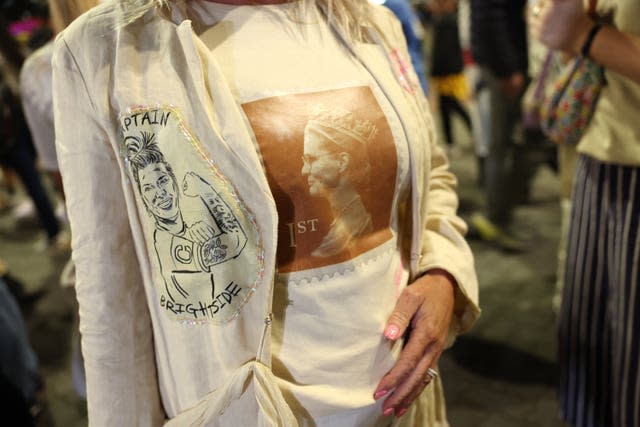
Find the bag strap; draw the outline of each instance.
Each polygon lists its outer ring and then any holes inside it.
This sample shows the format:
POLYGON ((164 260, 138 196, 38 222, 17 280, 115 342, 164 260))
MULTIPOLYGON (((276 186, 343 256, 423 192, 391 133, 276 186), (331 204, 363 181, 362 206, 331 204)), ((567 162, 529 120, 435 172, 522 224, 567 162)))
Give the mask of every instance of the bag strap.
POLYGON ((589 4, 587 12, 590 17, 595 19, 597 15, 597 6, 598 0, 589 0, 589 4))
POLYGON ((538 78, 533 97, 533 100, 540 101, 544 98, 544 94, 551 68, 554 57, 554 50, 549 49, 547 53, 541 69, 539 73, 538 78))

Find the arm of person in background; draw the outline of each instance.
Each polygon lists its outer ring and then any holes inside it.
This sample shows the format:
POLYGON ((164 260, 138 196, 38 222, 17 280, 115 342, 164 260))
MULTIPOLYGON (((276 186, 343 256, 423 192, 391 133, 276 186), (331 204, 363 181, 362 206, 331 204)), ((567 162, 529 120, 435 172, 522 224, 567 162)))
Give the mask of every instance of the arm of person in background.
MULTIPOLYGON (((535 37, 550 48, 567 52, 575 56, 580 53, 582 47, 595 23, 587 14, 581 0, 541 0, 538 4, 533 6, 528 19, 535 37)), ((623 32, 609 26, 601 28, 593 40, 589 53, 589 57, 606 68, 625 76, 640 84, 640 36, 623 32)))
MULTIPOLYGON (((464 238, 466 226, 463 220, 457 215, 458 199, 456 192, 457 180, 450 170, 443 148, 438 147, 434 123, 425 98, 420 95, 418 101, 421 105, 429 135, 424 150, 429 151, 431 162, 422 168, 423 195, 421 208, 423 230, 420 259, 416 279, 403 290, 387 323, 384 334, 387 339, 394 341, 401 338, 411 325, 412 330, 396 364, 380 381, 374 393, 374 399, 386 398, 382 408, 384 414, 402 416, 433 378, 428 375, 428 368, 435 368, 442 352, 456 334, 468 330, 480 314, 478 303, 478 287, 473 256, 464 238)), ((400 26, 394 20, 392 38, 407 56, 408 54, 400 26)))
MULTIPOLYGON (((53 60, 53 82, 56 140, 59 164, 63 179, 72 235, 73 259, 76 265, 76 291, 79 304, 83 354, 86 368, 88 415, 90 426, 160 426, 164 418, 159 396, 151 324, 141 273, 127 214, 122 175, 116 154, 110 144, 103 123, 109 123, 108 114, 97 107, 90 94, 98 92, 90 89, 87 82, 93 80, 93 75, 86 78, 82 73, 82 64, 74 53, 80 49, 71 49, 63 34, 57 38, 53 60)), ((81 39, 76 32, 72 40, 81 39)))
POLYGON ((428 83, 426 77, 426 73, 424 59, 422 35, 421 36, 415 28, 423 29, 419 27, 421 24, 417 15, 407 0, 388 0, 383 4, 392 11, 400 21, 402 26, 402 30, 406 40, 412 64, 425 95, 428 95, 428 83))

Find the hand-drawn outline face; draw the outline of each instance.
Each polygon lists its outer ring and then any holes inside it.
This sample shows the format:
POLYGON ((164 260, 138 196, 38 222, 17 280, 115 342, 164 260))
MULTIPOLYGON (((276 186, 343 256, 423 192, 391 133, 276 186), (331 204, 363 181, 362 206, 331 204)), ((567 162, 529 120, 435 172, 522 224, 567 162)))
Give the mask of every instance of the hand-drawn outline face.
POLYGON ((345 153, 339 153, 331 149, 330 142, 325 141, 323 137, 317 134, 311 133, 306 133, 304 141, 303 162, 302 175, 306 176, 309 187, 309 193, 313 196, 319 196, 335 190, 339 185, 343 178, 344 172, 348 163, 348 155, 345 153))
POLYGON ((159 162, 149 164, 138 171, 138 177, 141 193, 147 208, 155 217, 170 221, 175 221, 180 213, 178 198, 179 195, 177 182, 172 174, 168 171, 165 163, 159 162))
POLYGON ((152 269, 151 278, 155 291, 153 296, 159 308, 172 320, 182 322, 223 324, 234 319, 263 280, 264 262, 264 251, 256 223, 231 184, 214 163, 204 147, 194 138, 177 110, 153 107, 132 110, 122 117, 122 154, 135 197, 135 203, 142 224, 146 249, 152 269))

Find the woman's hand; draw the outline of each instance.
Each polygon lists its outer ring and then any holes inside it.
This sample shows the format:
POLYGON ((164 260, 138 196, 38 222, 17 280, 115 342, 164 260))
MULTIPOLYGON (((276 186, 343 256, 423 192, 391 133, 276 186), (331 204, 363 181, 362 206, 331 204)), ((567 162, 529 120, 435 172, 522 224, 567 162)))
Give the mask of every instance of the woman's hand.
POLYGON ((443 270, 431 270, 404 289, 387 324, 384 334, 387 339, 394 341, 402 337, 410 323, 412 330, 396 364, 381 380, 374 394, 375 400, 387 397, 382 407, 384 415, 390 415, 395 412, 396 416, 402 416, 413 401, 433 379, 428 372, 428 368, 435 368, 438 360, 444 348, 452 317, 456 283, 452 276, 443 270))
POLYGON ((582 0, 539 0, 530 7, 528 19, 532 34, 542 43, 551 49, 565 51, 574 55, 578 54, 593 24, 586 12, 582 0))
POLYGON ((526 85, 525 80, 524 74, 521 72, 515 72, 509 76, 499 79, 498 82, 499 87, 503 94, 512 99, 517 99, 524 91, 526 85))

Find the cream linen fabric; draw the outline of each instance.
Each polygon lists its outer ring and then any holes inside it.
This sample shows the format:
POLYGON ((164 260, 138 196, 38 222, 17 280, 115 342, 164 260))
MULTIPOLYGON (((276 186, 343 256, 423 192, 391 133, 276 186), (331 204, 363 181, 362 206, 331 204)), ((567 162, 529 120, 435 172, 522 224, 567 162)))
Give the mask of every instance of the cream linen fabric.
POLYGON ((40 165, 47 171, 58 171, 55 143, 52 91, 52 73, 51 62, 53 51, 53 42, 49 42, 30 55, 25 62, 20 73, 20 89, 23 108, 33 139, 40 165))
MULTIPOLYGON (((275 259, 277 219, 275 205, 245 121, 211 54, 194 32, 184 13, 175 7, 170 20, 153 12, 131 25, 114 31, 112 2, 86 13, 58 37, 54 57, 54 98, 59 162, 65 185, 73 240, 73 257, 77 267, 77 285, 87 380, 90 425, 158 426, 168 417, 176 425, 191 425, 187 418, 197 425, 243 426, 264 425, 293 425, 270 370, 270 317, 275 259), (212 318, 196 322, 171 313, 158 299, 164 291, 157 264, 149 212, 138 191, 123 145, 128 125, 137 111, 175 112, 181 132, 166 133, 159 143, 178 174, 185 170, 178 153, 185 149, 185 158, 203 161, 210 169, 204 180, 231 184, 219 192, 246 231, 256 259, 248 264, 247 275, 261 265, 253 277, 243 277, 242 285, 256 283, 242 304, 221 323, 212 318), (196 146, 200 159, 189 150, 196 146)), ((344 43, 354 56, 369 71, 396 110, 409 141, 411 164, 411 245, 407 251, 412 279, 431 268, 442 268, 450 272, 460 285, 452 334, 468 329, 478 315, 477 286, 472 257, 462 235, 466 226, 456 215, 455 181, 441 150, 435 144, 433 123, 419 89, 412 94, 401 84, 394 55, 408 58, 398 22, 385 9, 376 9, 377 28, 369 29, 377 43, 344 43)), ((427 425, 446 425, 441 389, 438 382, 428 388, 402 422, 430 418, 427 425)), ((164 130, 140 116, 140 129, 164 130)))
MULTIPOLYGON (((381 403, 372 398, 379 380, 394 364, 401 347, 381 338, 384 325, 394 307, 397 296, 408 282, 408 263, 403 263, 398 228, 398 207, 408 199, 409 164, 408 145, 400 122, 392 106, 371 76, 342 45, 316 8, 299 11, 296 4, 237 6, 195 1, 193 7, 207 28, 199 37, 209 47, 237 101, 241 104, 256 135, 256 143, 276 199, 280 223, 313 219, 319 224, 315 230, 298 234, 281 231, 278 244, 278 259, 286 261, 278 265, 274 295, 272 346, 273 369, 282 390, 294 410, 300 425, 327 426, 387 426, 390 418, 382 416, 381 403), (327 263, 325 257, 314 256, 310 249, 319 244, 323 231, 322 202, 326 202, 324 196, 308 197, 310 176, 318 165, 305 167, 300 157, 304 152, 301 122, 311 134, 335 131, 325 137, 340 139, 346 135, 315 121, 305 122, 318 104, 327 113, 337 107, 353 112, 357 121, 369 116, 381 137, 361 146, 368 154, 356 168, 370 167, 369 193, 385 201, 384 207, 372 203, 369 196, 362 193, 364 215, 378 224, 387 219, 375 232, 385 236, 367 249, 327 263), (255 43, 265 34, 271 35, 269 49, 255 43)), ((346 137, 343 147, 348 150, 353 141, 346 137)), ((324 178, 316 174, 312 180, 324 178)))
MULTIPOLYGON (((588 155, 606 163, 612 163, 631 166, 640 166, 640 122, 637 115, 640 110, 640 85, 623 76, 606 69, 605 75, 607 82, 598 102, 596 111, 586 133, 581 140, 577 148, 579 153, 588 155)), ((616 26, 619 30, 640 36, 640 3, 636 0, 614 0, 610 2, 604 2, 603 7, 615 4, 615 14, 614 21, 616 26)))

